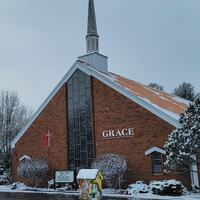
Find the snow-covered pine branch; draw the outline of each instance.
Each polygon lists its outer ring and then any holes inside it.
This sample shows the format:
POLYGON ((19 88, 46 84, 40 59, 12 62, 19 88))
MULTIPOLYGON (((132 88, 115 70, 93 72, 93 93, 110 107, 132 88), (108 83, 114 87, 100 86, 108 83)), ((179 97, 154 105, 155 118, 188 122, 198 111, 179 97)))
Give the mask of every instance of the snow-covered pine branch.
POLYGON ((200 153, 200 99, 196 99, 194 103, 190 104, 190 105, 185 113, 181 114, 180 118, 180 122, 181 126, 173 131, 172 132, 169 136, 167 141, 164 146, 167 152, 167 155, 165 165, 171 169, 176 171, 179 170, 190 170, 190 165, 199 163, 200 153))

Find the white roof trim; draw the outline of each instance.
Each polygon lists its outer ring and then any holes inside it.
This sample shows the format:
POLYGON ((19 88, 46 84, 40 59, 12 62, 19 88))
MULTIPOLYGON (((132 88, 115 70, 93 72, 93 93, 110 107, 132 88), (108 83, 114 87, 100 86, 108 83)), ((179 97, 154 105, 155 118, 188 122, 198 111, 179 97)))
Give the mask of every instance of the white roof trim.
POLYGON ((128 90, 124 88, 115 82, 110 80, 100 72, 99 72, 92 67, 91 67, 87 64, 78 60, 72 66, 62 79, 57 85, 46 99, 39 108, 34 114, 30 120, 14 139, 11 143, 11 148, 14 148, 17 142, 22 136, 33 122, 47 105, 53 97, 59 90, 63 85, 69 79, 76 69, 79 69, 89 75, 94 77, 118 92, 135 102, 143 107, 156 115, 160 118, 166 121, 172 125, 176 127, 180 127, 179 121, 161 110, 160 110, 149 103, 145 101, 128 90))
POLYGON ((176 127, 178 127, 180 126, 179 121, 161 110, 155 107, 151 104, 145 101, 141 98, 137 96, 128 90, 121 86, 115 82, 110 80, 101 74, 101 72, 96 71, 94 68, 90 67, 84 63, 83 64, 83 65, 78 68, 80 69, 86 73, 93 76, 94 77, 107 85, 125 96, 143 107, 156 115, 160 118, 166 121, 172 125, 176 127))
POLYGON ((81 64, 79 62, 75 62, 73 65, 65 75, 62 79, 56 86, 50 94, 38 109, 33 115, 26 125, 25 126, 18 134, 11 143, 11 148, 14 148, 16 143, 17 143, 17 142, 21 137, 24 133, 29 127, 38 116, 41 112, 47 105, 53 97, 59 90, 61 87, 69 78, 74 72, 77 68, 77 64, 81 64))
POLYGON ((25 155, 19 158, 19 162, 21 162, 23 160, 31 160, 31 157, 27 155, 25 155))
POLYGON ((153 152, 157 152, 162 154, 165 155, 166 155, 166 151, 158 147, 155 147, 155 146, 145 151, 145 156, 147 156, 153 153, 153 152))

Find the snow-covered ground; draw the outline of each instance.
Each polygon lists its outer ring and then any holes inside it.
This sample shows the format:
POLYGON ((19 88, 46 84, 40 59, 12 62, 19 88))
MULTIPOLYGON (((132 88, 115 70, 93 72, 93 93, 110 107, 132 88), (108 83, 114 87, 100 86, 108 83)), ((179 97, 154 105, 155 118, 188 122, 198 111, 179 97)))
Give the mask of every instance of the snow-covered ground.
MULTIPOLYGON (((110 194, 105 191, 103 194, 103 197, 113 197, 127 198, 148 199, 152 199, 171 200, 200 200, 200 193, 198 194, 191 193, 189 194, 178 197, 168 196, 164 196, 154 195, 150 193, 144 194, 125 195, 114 194, 110 194)), ((66 191, 66 192, 59 190, 45 189, 44 188, 40 189, 33 188, 27 187, 23 187, 13 190, 12 191, 11 186, 0 186, 0 193, 6 192, 13 193, 36 193, 40 194, 43 193, 51 195, 61 194, 70 195, 74 195, 78 196, 79 194, 78 192, 74 191, 66 191)))
POLYGON ((79 193, 75 191, 71 191, 67 192, 67 193, 60 190, 56 190, 45 188, 33 188, 29 187, 23 188, 14 189, 16 190, 11 189, 11 185, 9 186, 0 186, 0 193, 28 193, 32 194, 30 193, 43 194, 53 195, 62 194, 67 194, 75 196, 78 196, 79 194, 79 193))

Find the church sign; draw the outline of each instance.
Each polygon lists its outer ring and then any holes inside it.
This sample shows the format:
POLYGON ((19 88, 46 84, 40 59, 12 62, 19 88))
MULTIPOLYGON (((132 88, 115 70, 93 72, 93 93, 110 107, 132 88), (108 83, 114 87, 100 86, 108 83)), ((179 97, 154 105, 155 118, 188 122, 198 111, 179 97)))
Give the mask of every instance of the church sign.
POLYGON ((56 171, 55 176, 55 182, 58 183, 70 183, 74 182, 74 171, 56 171))
POLYGON ((125 129, 111 130, 106 130, 102 132, 102 134, 103 138, 108 139, 117 138, 130 137, 134 136, 135 132, 134 134, 134 128, 123 128, 125 129))

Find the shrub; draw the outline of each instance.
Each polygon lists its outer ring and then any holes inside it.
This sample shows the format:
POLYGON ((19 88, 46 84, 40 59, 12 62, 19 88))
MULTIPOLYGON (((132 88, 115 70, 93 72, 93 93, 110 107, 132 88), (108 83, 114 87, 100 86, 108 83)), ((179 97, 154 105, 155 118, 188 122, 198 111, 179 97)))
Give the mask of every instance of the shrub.
POLYGON ((12 184, 11 187, 12 190, 27 190, 28 187, 23 183, 17 182, 16 182, 12 184))
POLYGON ((0 185, 8 185, 10 182, 10 178, 8 174, 4 173, 3 175, 0 175, 0 185))
POLYGON ((37 159, 33 159, 29 160, 26 160, 20 163, 17 170, 18 171, 18 175, 27 179, 32 182, 32 184, 36 187, 38 187, 39 183, 41 183, 41 182, 46 175, 46 174, 48 170, 48 165, 46 161, 37 159))
POLYGON ((106 183, 110 188, 112 187, 116 188, 120 183, 123 179, 125 172, 127 169, 127 164, 125 158, 122 156, 114 154, 106 154, 98 157, 97 158, 92 164, 92 168, 95 169, 99 169, 100 171, 103 175, 103 177, 106 183))
POLYGON ((131 184, 129 185, 127 191, 126 189, 126 194, 131 195, 141 193, 148 193, 149 191, 149 186, 142 181, 138 181, 134 184, 131 184))
POLYGON ((6 166, 5 161, 4 163, 1 159, 0 162, 0 175, 3 175, 4 174, 6 170, 6 166))
POLYGON ((185 191, 185 188, 181 182, 174 180, 165 180, 163 181, 152 181, 150 184, 150 190, 151 190, 153 194, 163 195, 178 196, 182 195, 185 191))
POLYGON ((0 185, 5 185, 9 184, 10 180, 10 177, 9 176, 7 164, 2 160, 0 160, 0 185))

